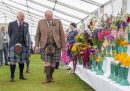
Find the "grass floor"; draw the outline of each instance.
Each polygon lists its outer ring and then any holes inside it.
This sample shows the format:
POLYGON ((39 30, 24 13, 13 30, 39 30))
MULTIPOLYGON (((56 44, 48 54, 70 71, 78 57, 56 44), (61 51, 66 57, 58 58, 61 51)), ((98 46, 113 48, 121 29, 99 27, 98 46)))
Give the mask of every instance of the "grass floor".
POLYGON ((79 79, 79 78, 72 75, 67 72, 69 71, 62 69, 56 70, 54 74, 54 78, 55 82, 54 83, 44 84, 41 83, 43 79, 45 79, 43 72, 43 64, 41 60, 40 61, 40 56, 38 55, 32 55, 30 59, 31 59, 30 70, 31 68, 31 73, 25 73, 25 77, 26 76, 28 80, 22 81, 24 80, 19 80, 19 69, 17 64, 15 75, 15 82, 13 83, 9 82, 9 75, 10 71, 9 70, 9 66, 4 66, 0 67, 0 91, 94 91, 91 87, 84 82, 79 79))

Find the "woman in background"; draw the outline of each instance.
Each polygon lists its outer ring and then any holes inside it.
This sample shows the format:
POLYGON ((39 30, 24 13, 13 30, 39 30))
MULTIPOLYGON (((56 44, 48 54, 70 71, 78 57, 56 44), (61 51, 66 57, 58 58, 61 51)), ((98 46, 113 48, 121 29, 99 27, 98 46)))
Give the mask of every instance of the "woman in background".
POLYGON ((71 59, 72 57, 71 48, 75 42, 76 42, 75 37, 78 33, 76 24, 75 23, 71 23, 70 26, 70 30, 71 30, 68 34, 67 38, 66 42, 67 40, 68 46, 67 54, 71 59))
MULTIPOLYGON (((68 34, 67 38, 66 42, 67 40, 67 54, 69 57, 72 62, 72 56, 71 49, 72 47, 75 43, 76 42, 75 37, 78 33, 76 24, 75 23, 71 23, 70 26, 70 30, 71 30, 68 34)), ((70 68, 69 67, 69 69, 70 69, 70 68)))

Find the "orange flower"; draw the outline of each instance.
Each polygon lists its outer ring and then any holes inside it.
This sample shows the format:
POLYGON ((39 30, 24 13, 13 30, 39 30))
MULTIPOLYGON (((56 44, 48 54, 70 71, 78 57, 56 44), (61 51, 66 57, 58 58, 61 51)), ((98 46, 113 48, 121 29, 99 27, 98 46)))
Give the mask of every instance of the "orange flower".
POLYGON ((123 65, 126 67, 130 67, 130 56, 129 56, 124 60, 123 65))
POLYGON ((116 54, 114 58, 116 61, 119 61, 119 54, 116 54))

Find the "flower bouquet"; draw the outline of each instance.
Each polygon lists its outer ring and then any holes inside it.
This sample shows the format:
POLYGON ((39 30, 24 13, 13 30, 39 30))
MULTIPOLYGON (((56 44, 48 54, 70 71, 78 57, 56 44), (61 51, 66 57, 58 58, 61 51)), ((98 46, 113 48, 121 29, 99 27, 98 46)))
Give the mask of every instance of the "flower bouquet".
POLYGON ((94 47, 99 49, 100 48, 102 44, 100 40, 98 38, 98 34, 99 30, 95 30, 92 35, 92 39, 91 37, 92 41, 94 47))
POLYGON ((120 82, 120 84, 125 86, 129 86, 130 84, 127 79, 128 78, 128 74, 130 65, 130 56, 126 56, 128 57, 124 56, 126 57, 122 60, 121 59, 122 63, 121 61, 122 71, 122 78, 120 82))
POLYGON ((71 50, 72 54, 73 66, 73 71, 75 72, 77 62, 78 56, 77 57, 78 53, 78 47, 83 43, 76 43, 72 46, 71 50))
POLYGON ((117 62, 115 62, 115 78, 114 76, 112 80, 117 81, 115 82, 122 84, 120 85, 129 86, 130 85, 127 79, 128 75, 128 73, 130 65, 130 55, 129 57, 127 53, 118 53, 120 54, 116 54, 115 59, 117 62))
POLYGON ((86 39, 85 41, 85 37, 83 33, 79 33, 81 34, 76 35, 75 39, 77 42, 78 43, 85 43, 86 39))

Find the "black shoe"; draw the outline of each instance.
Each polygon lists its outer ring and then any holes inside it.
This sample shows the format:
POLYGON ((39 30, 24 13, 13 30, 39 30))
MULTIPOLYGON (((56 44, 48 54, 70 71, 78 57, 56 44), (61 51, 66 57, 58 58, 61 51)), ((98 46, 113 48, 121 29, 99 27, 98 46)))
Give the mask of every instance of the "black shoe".
POLYGON ((28 80, 24 77, 20 77, 21 80, 28 80))
POLYGON ((10 82, 14 82, 15 81, 14 78, 10 78, 10 82))

